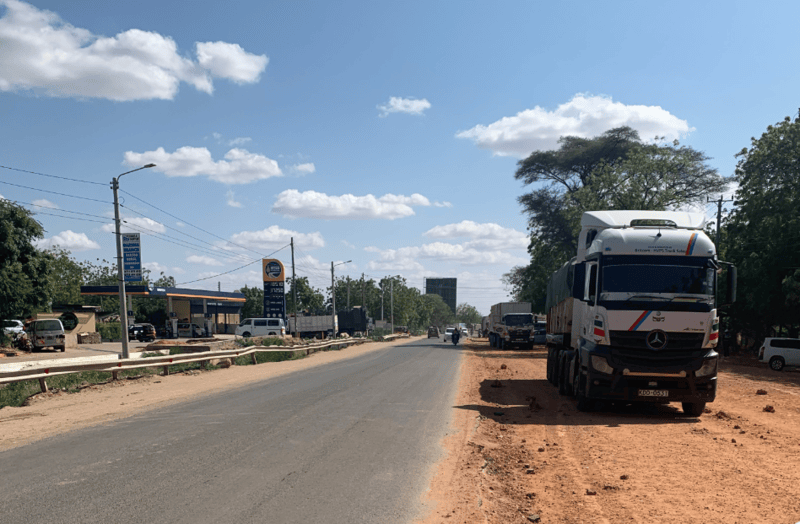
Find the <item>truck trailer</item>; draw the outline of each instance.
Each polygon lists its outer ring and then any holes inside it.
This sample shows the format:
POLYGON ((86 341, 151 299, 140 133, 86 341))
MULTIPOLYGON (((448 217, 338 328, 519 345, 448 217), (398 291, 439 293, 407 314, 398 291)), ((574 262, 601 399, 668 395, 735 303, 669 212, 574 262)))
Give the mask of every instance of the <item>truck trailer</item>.
POLYGON ((315 338, 324 339, 328 333, 333 331, 333 317, 330 315, 310 315, 304 316, 301 314, 295 320, 295 315, 288 315, 287 329, 293 336, 301 338, 315 338))
POLYGON ((488 324, 489 331, 488 335, 490 346, 501 349, 508 349, 514 346, 529 349, 533 347, 535 334, 535 320, 531 312, 531 304, 527 302, 503 302, 491 306, 488 324))
POLYGON ((582 216, 577 255, 552 275, 547 291, 547 378, 565 395, 574 395, 582 412, 593 409, 596 400, 627 403, 635 402, 680 403, 686 415, 701 416, 707 402, 712 402, 716 396, 718 355, 715 350, 719 337, 717 274, 727 265, 727 298, 733 303, 736 292, 736 270, 733 265, 717 260, 714 244, 703 231, 704 215, 694 213, 646 211, 594 211, 582 216))

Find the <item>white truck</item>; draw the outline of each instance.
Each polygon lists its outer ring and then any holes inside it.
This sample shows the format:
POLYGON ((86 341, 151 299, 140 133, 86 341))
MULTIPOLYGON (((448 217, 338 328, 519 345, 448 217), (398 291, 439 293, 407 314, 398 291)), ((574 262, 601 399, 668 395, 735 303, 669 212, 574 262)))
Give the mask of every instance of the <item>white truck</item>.
POLYGON ((563 394, 577 397, 579 410, 592 410, 597 399, 615 402, 680 402, 686 415, 701 416, 707 402, 713 402, 716 393, 718 355, 715 350, 719 337, 719 319, 717 309, 717 273, 727 264, 727 299, 733 303, 736 292, 736 270, 733 265, 717 260, 715 246, 703 231, 704 215, 695 213, 644 211, 597 211, 583 213, 577 255, 552 275, 548 286, 547 301, 547 378, 563 394))
POLYGON ((513 346, 524 347, 529 349, 533 347, 535 334, 535 320, 531 312, 531 304, 527 302, 503 302, 491 306, 489 318, 489 342, 491 347, 502 349, 507 349, 513 346))
MULTIPOLYGON (((291 314, 287 318, 287 331, 296 337, 303 338, 326 338, 334 328, 333 324, 335 317, 330 315, 308 316, 298 315, 295 322, 295 316, 291 314)), ((338 332, 338 320, 335 327, 335 331, 338 332)))

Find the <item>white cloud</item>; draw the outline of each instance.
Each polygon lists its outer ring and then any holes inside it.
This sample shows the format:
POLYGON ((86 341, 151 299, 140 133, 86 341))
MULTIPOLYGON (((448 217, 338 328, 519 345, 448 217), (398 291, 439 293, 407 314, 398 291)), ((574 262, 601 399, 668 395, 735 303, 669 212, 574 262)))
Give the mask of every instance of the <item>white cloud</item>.
POLYGON ((455 262, 465 265, 510 265, 528 263, 527 258, 515 256, 502 250, 483 250, 464 244, 455 244, 440 242, 435 242, 420 246, 404 247, 397 249, 380 250, 372 248, 366 250, 379 253, 379 260, 370 263, 370 269, 382 269, 381 264, 398 264, 402 267, 411 267, 421 259, 455 262))
POLYGON ((239 84, 257 82, 268 62, 267 56, 248 53, 236 44, 221 42, 196 42, 197 62, 185 57, 171 37, 138 29, 130 29, 111 37, 95 35, 86 29, 75 27, 64 21, 56 14, 17 0, 2 0, 6 13, 0 20, 0 91, 16 91, 27 90, 53 97, 100 98, 120 101, 151 99, 174 99, 182 81, 205 93, 213 93, 213 77, 229 79, 239 84))
POLYGON ((242 145, 244 144, 252 141, 252 138, 248 137, 238 137, 228 141, 229 146, 233 146, 242 145))
POLYGON ((221 266, 225 264, 211 257, 207 256, 196 255, 192 255, 186 258, 186 262, 194 264, 200 264, 210 266, 221 266))
POLYGON ((285 246, 293 237, 296 248, 311 249, 324 247, 325 243, 320 232, 308 233, 302 233, 295 231, 284 229, 276 225, 273 225, 258 231, 244 231, 231 236, 231 242, 219 247, 223 249, 236 251, 240 249, 230 243, 246 246, 253 249, 260 249, 264 250, 275 249, 285 246))
POLYGON ((486 223, 480 224, 469 220, 465 220, 460 223, 436 226, 423 234, 428 237, 440 239, 450 239, 458 237, 465 237, 471 239, 464 245, 466 249, 493 250, 500 250, 527 249, 529 242, 528 236, 524 233, 511 228, 506 228, 494 223, 486 223))
MULTIPOLYGON (((122 232, 143 232, 143 234, 156 233, 163 233, 166 231, 166 227, 162 224, 146 217, 121 217, 121 223, 120 228, 122 232)), ((101 226, 101 230, 105 232, 115 232, 115 225, 112 223, 101 226)))
POLYGON ((314 163, 303 163, 301 164, 297 164, 289 166, 288 170, 293 173, 299 176, 303 176, 308 174, 312 174, 316 171, 314 163))
POLYGON ((6 200, 4 196, 0 194, 0 200, 6 200))
POLYGON ((388 103, 376 107, 381 110, 380 117, 384 117, 392 113, 404 113, 416 115, 420 115, 424 114, 424 111, 430 108, 431 104, 425 99, 419 99, 396 97, 391 97, 388 103))
POLYGON ((181 274, 185 273, 185 269, 178 267, 171 267, 165 266, 157 262, 153 261, 154 262, 143 262, 143 267, 151 271, 153 278, 156 279, 160 278, 161 272, 166 276, 173 276, 177 274, 181 274))
POLYGON ((149 163, 157 164, 154 170, 162 172, 169 177, 184 177, 205 176, 214 181, 226 184, 247 184, 258 180, 283 176, 277 162, 262 155, 251 153, 243 149, 234 148, 227 152, 224 160, 214 161, 208 149, 186 146, 178 149, 173 153, 169 153, 160 147, 156 150, 139 153, 129 151, 124 154, 124 163, 130 166, 138 166, 149 163))
POLYGON ((355 249, 356 246, 353 244, 344 239, 342 239, 341 242, 344 246, 349 247, 347 248, 355 249))
POLYGON ((229 79, 239 84, 258 82, 261 74, 265 69, 269 60, 265 55, 255 55, 244 51, 242 47, 237 44, 222 42, 214 42, 196 43, 196 49, 199 65, 215 76, 229 79))
POLYGON ((69 251, 76 252, 91 250, 96 249, 100 249, 100 245, 96 242, 88 238, 85 233, 77 233, 70 230, 66 230, 50 238, 46 238, 41 240, 35 241, 35 245, 40 249, 48 249, 56 246, 69 251))
POLYGON ((629 105, 614 101, 609 97, 578 94, 551 112, 538 106, 523 111, 512 117, 505 117, 487 126, 479 125, 455 135, 459 138, 472 139, 478 147, 490 150, 494 155, 505 156, 527 157, 532 151, 557 149, 559 138, 567 135, 587 138, 597 136, 613 128, 627 126, 637 130, 642 139, 650 140, 657 136, 662 136, 669 140, 678 139, 693 131, 685 120, 681 120, 659 106, 629 105))
POLYGON ((441 207, 452 208, 453 206, 454 205, 450 202, 446 201, 441 202, 437 201, 432 204, 436 207, 441 207))
POLYGON ((60 209, 57 205, 45 199, 37 199, 32 202, 32 205, 33 204, 40 207, 54 209, 60 209))
POLYGON ((281 192, 272 208, 273 212, 292 217, 304 217, 322 219, 386 219, 390 220, 415 215, 413 207, 424 206, 431 206, 430 201, 422 195, 414 193, 410 196, 386 194, 378 198, 372 195, 356 196, 349 194, 338 196, 328 195, 314 191, 301 192, 291 189, 281 192))
POLYGON ((234 197, 235 197, 233 190, 229 190, 226 194, 226 201, 227 205, 232 207, 239 208, 243 207, 244 206, 240 202, 236 201, 234 197))

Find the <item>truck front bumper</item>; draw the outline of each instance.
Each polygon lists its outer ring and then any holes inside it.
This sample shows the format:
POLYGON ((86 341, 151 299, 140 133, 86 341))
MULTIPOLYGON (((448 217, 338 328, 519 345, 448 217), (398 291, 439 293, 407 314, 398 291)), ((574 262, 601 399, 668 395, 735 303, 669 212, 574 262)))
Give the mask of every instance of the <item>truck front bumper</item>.
POLYGON ((603 374, 589 369, 587 384, 587 394, 588 398, 605 399, 615 401, 664 403, 669 402, 710 402, 715 401, 717 381, 717 375, 699 378, 693 376, 692 372, 688 372, 686 377, 672 376, 665 376, 655 373, 648 375, 626 375, 616 370, 613 375, 603 374))

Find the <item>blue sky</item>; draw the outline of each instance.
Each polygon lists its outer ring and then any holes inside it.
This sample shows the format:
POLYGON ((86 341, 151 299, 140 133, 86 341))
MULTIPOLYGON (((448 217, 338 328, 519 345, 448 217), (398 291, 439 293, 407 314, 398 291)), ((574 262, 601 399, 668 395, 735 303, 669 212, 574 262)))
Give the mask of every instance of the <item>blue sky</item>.
POLYGON ((516 200, 526 189, 513 177, 517 161, 537 149, 554 149, 560 135, 595 136, 612 127, 631 125, 646 139, 662 135, 705 151, 722 176, 733 174, 736 154, 769 125, 798 112, 798 2, 691 2, 273 2, 73 2, 0 0, 0 166, 0 195, 31 207, 48 232, 42 246, 61 245, 82 260, 115 257, 110 182, 114 176, 152 161, 158 166, 122 177, 123 216, 141 235, 146 267, 169 274, 186 287, 231 290, 261 283, 259 262, 228 272, 271 253, 289 265, 288 238, 295 237, 298 272, 320 289, 330 284, 330 262, 353 261, 337 267, 337 275, 380 277, 399 274, 419 288, 425 277, 458 277, 458 302, 469 302, 486 315, 490 305, 508 297, 499 279, 514 265, 526 264, 526 221, 516 200), (17 169, 92 182, 86 183, 33 175, 17 169))

